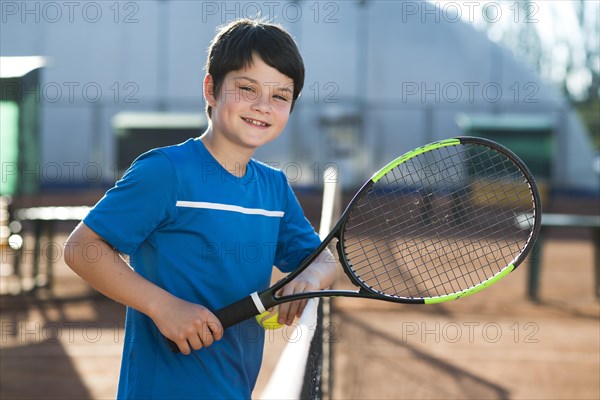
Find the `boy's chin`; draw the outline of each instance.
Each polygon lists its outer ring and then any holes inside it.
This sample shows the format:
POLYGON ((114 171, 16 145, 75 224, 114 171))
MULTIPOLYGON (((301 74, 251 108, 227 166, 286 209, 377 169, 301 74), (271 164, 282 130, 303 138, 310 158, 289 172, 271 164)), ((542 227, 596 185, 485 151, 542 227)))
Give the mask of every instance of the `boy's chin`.
POLYGON ((258 137, 253 139, 249 139, 245 141, 243 145, 249 149, 251 149, 255 150, 268 144, 275 140, 277 136, 273 137, 267 137, 269 138, 262 137, 258 137))

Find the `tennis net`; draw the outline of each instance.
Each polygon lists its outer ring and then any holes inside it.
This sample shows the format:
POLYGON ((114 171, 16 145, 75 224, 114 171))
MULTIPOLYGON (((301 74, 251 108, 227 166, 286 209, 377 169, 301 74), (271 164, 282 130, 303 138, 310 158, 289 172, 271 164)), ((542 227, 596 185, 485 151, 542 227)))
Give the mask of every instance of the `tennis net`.
MULTIPOLYGON (((293 337, 298 339, 286 345, 261 395, 261 399, 326 399, 331 397, 332 379, 332 350, 331 341, 328 333, 330 325, 331 298, 310 299, 301 318, 296 322, 293 337)), ((324 174, 323 197, 319 234, 322 239, 328 234, 334 221, 339 217, 340 207, 340 190, 336 170, 332 168, 326 170, 324 174)))

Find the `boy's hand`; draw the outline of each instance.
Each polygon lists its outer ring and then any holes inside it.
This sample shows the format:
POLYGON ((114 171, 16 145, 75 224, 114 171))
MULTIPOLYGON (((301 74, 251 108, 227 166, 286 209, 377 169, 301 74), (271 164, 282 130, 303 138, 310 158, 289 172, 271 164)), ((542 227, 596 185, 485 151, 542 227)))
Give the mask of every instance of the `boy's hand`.
MULTIPOLYGON (((334 281, 337 270, 336 266, 337 262, 329 250, 325 249, 304 271, 280 290, 276 295, 282 296, 311 291, 317 291, 331 286, 334 281)), ((291 325, 296 317, 300 317, 304 310, 308 300, 305 299, 279 305, 279 315, 278 322, 282 324, 291 325)))
MULTIPOLYGON (((277 294, 279 296, 283 296, 310 291, 320 290, 321 283, 318 275, 307 269, 280 290, 277 294)), ((296 317, 301 317, 308 300, 304 299, 279 305, 279 313, 278 322, 282 324, 291 325, 296 317)))
POLYGON ((169 302, 155 312, 152 318, 155 323, 162 334, 174 342, 178 347, 181 353, 185 355, 190 354, 192 350, 198 350, 204 347, 208 347, 216 340, 220 340, 223 335, 223 329, 220 322, 216 316, 205 307, 173 297, 169 302))

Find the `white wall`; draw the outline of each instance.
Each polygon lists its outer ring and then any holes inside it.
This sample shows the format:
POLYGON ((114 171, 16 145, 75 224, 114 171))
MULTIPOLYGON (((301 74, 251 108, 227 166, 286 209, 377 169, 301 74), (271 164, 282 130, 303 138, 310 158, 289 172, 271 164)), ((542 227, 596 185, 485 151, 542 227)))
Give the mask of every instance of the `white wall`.
POLYGON ((592 170, 592 151, 585 131, 560 95, 542 83, 535 74, 515 61, 509 53, 490 41, 484 34, 446 14, 432 14, 433 4, 418 2, 368 1, 363 4, 345 1, 318 2, 314 1, 216 2, 181 1, 94 2, 13 2, 1 1, 0 52, 1 56, 40 55, 49 57, 51 63, 43 72, 42 95, 42 163, 70 163, 80 168, 75 184, 87 184, 83 168, 90 164, 101 165, 107 180, 113 179, 114 145, 111 118, 121 110, 203 112, 201 89, 206 50, 217 27, 231 19, 260 11, 266 17, 282 24, 296 37, 305 60, 307 71, 304 93, 283 136, 257 153, 257 157, 281 165, 303 166, 303 183, 310 183, 316 161, 318 169, 333 160, 347 170, 347 181, 363 179, 387 160, 426 142, 461 134, 455 120, 457 113, 519 113, 548 115, 555 120, 561 148, 555 184, 560 188, 598 190, 598 178, 592 170), (318 118, 345 110, 356 111, 363 117, 360 146, 356 159, 348 161, 327 159, 329 152, 318 118))

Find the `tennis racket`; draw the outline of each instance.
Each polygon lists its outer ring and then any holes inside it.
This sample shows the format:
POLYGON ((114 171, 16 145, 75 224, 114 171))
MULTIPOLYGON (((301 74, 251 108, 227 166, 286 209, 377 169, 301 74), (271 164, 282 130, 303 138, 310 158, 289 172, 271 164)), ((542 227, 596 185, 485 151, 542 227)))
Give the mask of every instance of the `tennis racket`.
MULTIPOLYGON (((307 298, 337 296, 368 298, 401 303, 433 304, 454 300, 476 293, 502 279, 521 264, 532 248, 540 228, 541 218, 541 201, 533 176, 523 162, 510 150, 490 140, 472 137, 459 137, 432 143, 413 150, 395 159, 374 174, 357 192, 332 230, 316 250, 301 263, 297 269, 268 289, 254 293, 214 313, 226 328, 283 303, 307 298), (305 270, 334 238, 341 267, 358 290, 321 290, 277 297, 278 291, 305 270)), ((178 351, 176 345, 171 341, 172 350, 178 351)))

